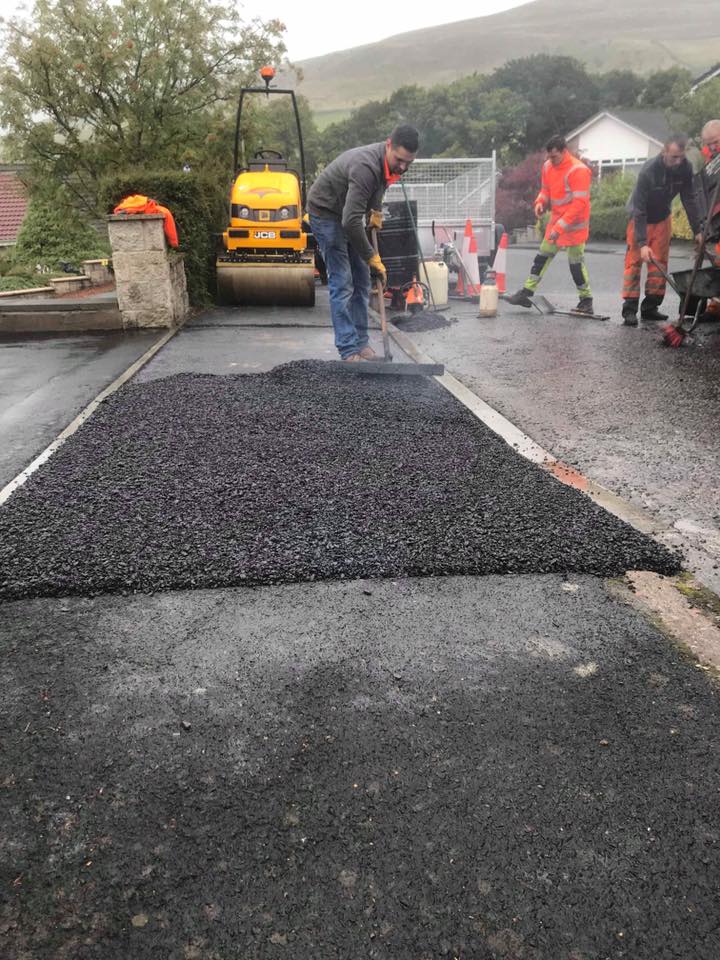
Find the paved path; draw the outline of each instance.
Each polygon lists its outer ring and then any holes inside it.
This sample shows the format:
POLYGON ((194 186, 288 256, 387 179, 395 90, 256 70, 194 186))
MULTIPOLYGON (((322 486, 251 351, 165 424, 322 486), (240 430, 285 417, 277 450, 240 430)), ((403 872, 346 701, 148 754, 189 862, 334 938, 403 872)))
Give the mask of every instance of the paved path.
MULTIPOLYGON (((508 960, 716 960, 720 952, 717 893, 719 871, 720 717, 717 682, 634 608, 618 585, 591 577, 547 575, 392 579, 8 603, 0 607, 0 724, 4 741, 0 761, 0 936, 13 960, 168 958, 215 960, 243 957, 508 960)), ((675 391, 660 417, 686 395, 676 383, 703 384, 710 428, 713 360, 682 351, 651 362, 646 380, 639 376, 654 344, 644 331, 527 319, 525 315, 483 323, 469 316, 429 342, 430 352, 444 344, 452 370, 489 390, 481 395, 507 409, 528 393, 521 426, 543 425, 547 409, 563 408, 565 425, 536 438, 553 451, 579 439, 629 379, 657 401, 652 384, 675 391), (590 406, 599 361, 604 394, 590 406)), ((332 349, 331 331, 241 329, 184 330, 147 368, 142 378, 281 362, 332 349)), ((621 429, 636 439, 613 447, 622 463, 642 448, 629 407, 620 405, 621 429)), ((687 416, 665 449, 668 462, 686 448, 687 416)), ((597 465, 612 466, 604 445, 612 431, 596 430, 597 465)))

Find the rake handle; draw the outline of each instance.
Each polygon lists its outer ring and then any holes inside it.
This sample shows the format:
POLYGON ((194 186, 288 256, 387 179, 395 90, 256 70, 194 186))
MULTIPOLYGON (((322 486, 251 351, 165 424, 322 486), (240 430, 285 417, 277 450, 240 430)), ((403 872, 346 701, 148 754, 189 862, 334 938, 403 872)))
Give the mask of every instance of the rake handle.
MULTIPOLYGON (((380 318, 383 346, 384 358, 386 362, 392 361, 392 355, 390 351, 390 344, 385 310, 384 295, 384 291, 382 281, 378 278, 376 281, 376 290, 378 301, 378 311, 380 318)), ((375 252, 379 257, 379 252, 377 236, 377 228, 371 227, 371 242, 375 252)))

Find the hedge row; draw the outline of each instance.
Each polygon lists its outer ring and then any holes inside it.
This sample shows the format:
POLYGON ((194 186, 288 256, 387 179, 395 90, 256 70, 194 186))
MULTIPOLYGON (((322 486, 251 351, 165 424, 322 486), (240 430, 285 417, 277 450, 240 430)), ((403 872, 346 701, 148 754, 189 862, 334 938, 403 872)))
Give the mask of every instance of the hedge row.
POLYGON ((208 305, 214 294, 214 270, 215 236, 226 224, 229 189, 198 174, 173 171, 154 171, 136 170, 117 175, 104 181, 101 186, 101 204, 108 213, 125 197, 132 194, 146 195, 169 209, 172 213, 178 229, 179 249, 184 255, 189 297, 191 304, 198 306, 208 305))

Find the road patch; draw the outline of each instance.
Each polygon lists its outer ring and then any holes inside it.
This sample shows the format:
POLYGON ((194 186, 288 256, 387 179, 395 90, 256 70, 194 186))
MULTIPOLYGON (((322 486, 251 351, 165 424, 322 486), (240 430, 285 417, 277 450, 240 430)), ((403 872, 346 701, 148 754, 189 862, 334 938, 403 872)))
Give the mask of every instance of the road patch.
POLYGON ((243 376, 183 375, 128 386, 102 403, 92 418, 0 509, 0 597, 10 599, 37 596, 380 577, 462 574, 580 572, 612 577, 632 568, 672 574, 681 568, 678 556, 529 463, 430 379, 353 377, 329 373, 321 361, 301 361, 280 366, 268 373, 243 376))

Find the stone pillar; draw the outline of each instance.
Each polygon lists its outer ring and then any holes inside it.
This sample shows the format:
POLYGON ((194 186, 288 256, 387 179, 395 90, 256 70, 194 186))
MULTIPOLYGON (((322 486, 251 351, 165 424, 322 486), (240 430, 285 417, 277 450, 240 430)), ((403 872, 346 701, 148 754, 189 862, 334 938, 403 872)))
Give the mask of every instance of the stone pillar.
POLYGON ((109 234, 119 307, 125 328, 170 327, 182 324, 190 313, 182 255, 167 248, 163 227, 164 217, 157 214, 133 214, 129 215, 111 215, 108 219, 109 234))

